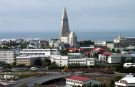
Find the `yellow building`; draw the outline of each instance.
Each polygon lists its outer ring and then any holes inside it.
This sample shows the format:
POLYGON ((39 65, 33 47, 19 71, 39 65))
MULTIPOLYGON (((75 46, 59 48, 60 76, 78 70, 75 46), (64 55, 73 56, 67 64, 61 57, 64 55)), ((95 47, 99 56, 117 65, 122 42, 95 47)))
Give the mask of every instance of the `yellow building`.
POLYGON ((32 55, 30 56, 20 56, 16 57, 16 65, 20 65, 23 64, 27 66, 33 66, 34 64, 34 62, 35 60, 45 58, 42 54, 42 56, 40 55, 32 55))

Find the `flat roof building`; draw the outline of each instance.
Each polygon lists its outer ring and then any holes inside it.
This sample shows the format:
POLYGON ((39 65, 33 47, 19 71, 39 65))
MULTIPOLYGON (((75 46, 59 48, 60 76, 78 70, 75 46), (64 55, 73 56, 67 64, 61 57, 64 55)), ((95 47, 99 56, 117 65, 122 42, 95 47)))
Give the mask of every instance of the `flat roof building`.
POLYGON ((135 75, 129 74, 131 75, 127 75, 121 79, 117 82, 115 82, 115 87, 135 87, 135 75))
POLYGON ((15 62, 15 52, 12 50, 0 50, 0 61, 10 64, 13 64, 11 63, 15 62))
POLYGON ((77 86, 81 87, 79 86, 83 87, 81 86, 86 85, 86 87, 89 85, 95 85, 93 84, 99 85, 101 83, 98 81, 92 80, 89 78, 81 76, 75 75, 73 76, 67 77, 66 80, 66 87, 71 87, 75 86, 79 87, 77 86))

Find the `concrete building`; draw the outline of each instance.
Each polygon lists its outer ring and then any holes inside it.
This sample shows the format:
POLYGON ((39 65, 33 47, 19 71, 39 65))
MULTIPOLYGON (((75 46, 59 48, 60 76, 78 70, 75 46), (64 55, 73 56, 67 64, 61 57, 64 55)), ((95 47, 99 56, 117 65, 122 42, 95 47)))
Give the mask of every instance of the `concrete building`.
POLYGON ((17 56, 16 59, 16 65, 21 65, 22 64, 27 66, 31 66, 35 65, 35 61, 38 59, 41 59, 42 60, 46 58, 44 55, 31 55, 27 56, 21 55, 22 56, 17 56))
POLYGON ((50 55, 54 55, 59 54, 59 50, 57 49, 23 49, 20 51, 20 55, 26 55, 24 56, 33 55, 44 55, 45 57, 49 57, 50 55))
POLYGON ((96 64, 96 59, 94 58, 69 58, 68 61, 69 66, 70 65, 75 64, 79 64, 81 66, 95 66, 96 64))
POLYGON ((11 50, 0 50, 0 61, 10 64, 13 64, 11 63, 15 62, 15 52, 11 50))
POLYGON ((120 54, 114 53, 104 52, 103 54, 99 54, 99 55, 98 59, 102 61, 104 61, 108 63, 120 63, 121 61, 121 59, 122 55, 120 54))
POLYGON ((53 63, 55 60, 56 64, 58 64, 60 66, 67 66, 68 64, 68 56, 55 55, 51 55, 50 58, 53 63))
POLYGON ((110 41, 106 42, 106 44, 107 48, 114 49, 114 43, 115 42, 110 41))
POLYGON ((114 40, 114 44, 115 48, 124 48, 130 46, 135 46, 135 37, 123 37, 119 36, 115 39, 114 40))
POLYGON ((59 47, 59 40, 57 39, 50 39, 49 42, 49 47, 59 47))
POLYGON ((129 74, 131 75, 127 75, 121 79, 117 82, 115 82, 115 87, 135 87, 135 75, 129 74))
POLYGON ((45 48, 44 49, 48 47, 49 47, 49 42, 45 40, 40 40, 40 42, 41 48, 45 48))
POLYGON ((75 75, 73 76, 67 77, 66 80, 66 87, 73 87, 74 86, 79 87, 77 86, 82 87, 84 85, 87 87, 89 85, 90 85, 91 82, 91 86, 96 84, 97 85, 101 84, 100 83, 100 82, 93 80, 92 80, 89 78, 75 75))
POLYGON ((77 46, 77 37, 74 32, 70 32, 69 26, 67 13, 65 7, 63 11, 61 25, 62 25, 61 29, 60 38, 60 42, 62 43, 69 44, 71 46, 77 46))
POLYGON ((27 66, 33 66, 34 65, 34 61, 38 59, 42 59, 40 60, 47 58, 48 58, 52 55, 56 55, 60 54, 59 50, 57 49, 22 49, 20 52, 20 56, 17 56, 16 59, 16 64, 18 65, 23 64, 27 66))
POLYGON ((94 41, 94 45, 99 46, 106 46, 106 41, 94 41))
POLYGON ((65 56, 57 55, 51 55, 50 58, 52 62, 54 61, 60 66, 66 66, 70 65, 79 64, 81 66, 94 66, 96 63, 96 59, 94 58, 89 58, 83 57, 79 55, 75 54, 77 55, 71 55, 73 56, 69 55, 65 56))

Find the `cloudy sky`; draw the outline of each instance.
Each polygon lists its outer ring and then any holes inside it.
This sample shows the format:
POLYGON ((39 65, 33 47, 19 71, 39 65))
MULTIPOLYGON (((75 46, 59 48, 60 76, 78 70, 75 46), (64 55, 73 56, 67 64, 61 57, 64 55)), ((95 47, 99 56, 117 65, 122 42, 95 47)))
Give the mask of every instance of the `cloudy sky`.
POLYGON ((121 31, 125 30, 126 31, 131 30, 131 31, 135 29, 135 0, 0 0, 0 32, 42 32, 59 31, 61 26, 60 22, 61 20, 61 14, 64 7, 66 7, 69 19, 70 29, 76 31, 90 31, 88 32, 95 31, 113 31, 117 30, 121 31))

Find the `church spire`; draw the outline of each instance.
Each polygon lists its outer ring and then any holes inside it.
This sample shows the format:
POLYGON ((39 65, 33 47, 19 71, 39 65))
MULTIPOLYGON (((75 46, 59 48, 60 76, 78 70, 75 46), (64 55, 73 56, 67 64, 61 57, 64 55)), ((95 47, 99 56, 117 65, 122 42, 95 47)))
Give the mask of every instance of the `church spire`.
POLYGON ((61 26, 62 24, 61 31, 61 36, 63 37, 67 37, 69 35, 70 31, 69 29, 68 18, 66 10, 66 8, 64 8, 62 15, 61 26))

